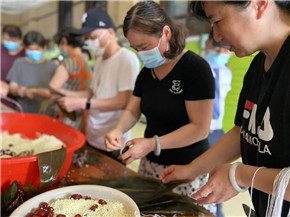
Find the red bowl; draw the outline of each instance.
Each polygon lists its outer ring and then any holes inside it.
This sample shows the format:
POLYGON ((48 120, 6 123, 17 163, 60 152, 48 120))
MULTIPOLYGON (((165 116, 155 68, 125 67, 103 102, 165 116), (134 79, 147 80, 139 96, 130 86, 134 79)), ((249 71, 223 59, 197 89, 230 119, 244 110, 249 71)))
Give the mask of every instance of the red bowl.
MULTIPOLYGON (((23 137, 33 139, 37 138, 39 134, 46 134, 54 136, 62 141, 66 145, 67 151, 65 162, 55 181, 56 182, 66 174, 70 166, 74 151, 83 146, 85 142, 85 136, 80 132, 72 127, 68 126, 57 120, 50 117, 41 115, 24 113, 1 113, 1 131, 7 131, 11 134, 20 133, 23 137)), ((27 183, 34 185, 38 189, 40 185, 40 179, 37 156, 35 155, 32 155, 23 157, 3 158, 1 160, 1 191, 4 192, 11 184, 15 179, 21 188, 27 183)))

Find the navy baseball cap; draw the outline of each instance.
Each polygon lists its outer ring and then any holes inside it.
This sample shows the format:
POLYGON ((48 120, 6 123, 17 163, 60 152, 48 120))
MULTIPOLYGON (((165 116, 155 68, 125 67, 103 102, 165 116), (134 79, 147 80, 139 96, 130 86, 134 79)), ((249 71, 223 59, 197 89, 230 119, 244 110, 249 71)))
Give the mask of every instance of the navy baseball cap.
POLYGON ((81 29, 72 31, 71 34, 76 35, 81 35, 94 31, 95 29, 102 28, 106 29, 111 28, 113 28, 115 32, 116 31, 116 27, 113 22, 111 18, 107 13, 107 12, 100 9, 95 8, 91 8, 93 9, 89 9, 86 13, 85 12, 82 18, 82 27, 81 29))

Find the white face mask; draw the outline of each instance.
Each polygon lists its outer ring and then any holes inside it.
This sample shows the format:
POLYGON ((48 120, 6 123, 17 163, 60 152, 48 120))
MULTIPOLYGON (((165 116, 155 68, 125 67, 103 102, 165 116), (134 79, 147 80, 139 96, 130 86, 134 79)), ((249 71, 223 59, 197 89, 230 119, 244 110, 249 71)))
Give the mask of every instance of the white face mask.
POLYGON ((103 47, 100 46, 100 41, 105 35, 108 31, 105 31, 100 37, 93 40, 87 40, 86 42, 86 46, 87 44, 88 48, 92 50, 96 56, 102 56, 104 53, 106 48, 109 44, 112 41, 108 40, 105 46, 103 47))

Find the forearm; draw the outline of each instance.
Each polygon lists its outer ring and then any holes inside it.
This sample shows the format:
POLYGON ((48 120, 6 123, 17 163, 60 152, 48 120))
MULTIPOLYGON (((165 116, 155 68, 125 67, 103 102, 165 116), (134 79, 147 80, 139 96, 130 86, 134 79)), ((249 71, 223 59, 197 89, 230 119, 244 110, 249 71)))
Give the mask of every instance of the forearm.
POLYGON ((115 128, 119 129, 120 131, 124 133, 130 129, 136 124, 140 117, 141 113, 135 113, 131 111, 126 109, 122 114, 115 128))
MULTIPOLYGON (((254 183, 253 187, 258 190, 259 190, 268 194, 272 194, 273 188, 273 184, 276 177, 281 170, 281 169, 264 168, 259 170, 256 174, 254 178, 254 183)), ((253 177, 255 172, 258 168, 258 167, 241 164, 237 167, 236 172, 236 179, 237 183, 241 188, 250 187, 251 187, 253 177)), ((288 186, 287 188, 284 196, 284 200, 290 201, 290 186, 288 182, 288 186)))
POLYGON ((95 109, 102 112, 108 111, 112 111, 125 109, 127 102, 128 101, 123 101, 115 97, 116 98, 100 99, 91 99, 91 109, 95 109))
POLYGON ((207 138, 209 130, 210 129, 206 126, 198 126, 194 124, 190 123, 170 133, 160 137, 160 142, 162 146, 162 149, 169 149, 185 147, 202 140, 207 138))
POLYGON ((192 177, 196 177, 203 174, 210 172, 211 170, 217 166, 222 164, 229 163, 237 159, 241 156, 240 149, 240 127, 235 126, 229 131, 216 143, 208 150, 193 161, 190 163, 189 167, 192 172, 192 177))
POLYGON ((125 109, 128 104, 132 91, 128 90, 129 91, 123 91, 119 92, 117 96, 115 97, 103 99, 96 99, 92 98, 91 101, 91 109, 95 109, 102 112, 110 111, 121 110, 125 109))
POLYGON ((19 91, 17 90, 21 87, 16 83, 14 82, 10 82, 9 87, 9 93, 13 95, 14 96, 19 96, 17 91, 19 91))

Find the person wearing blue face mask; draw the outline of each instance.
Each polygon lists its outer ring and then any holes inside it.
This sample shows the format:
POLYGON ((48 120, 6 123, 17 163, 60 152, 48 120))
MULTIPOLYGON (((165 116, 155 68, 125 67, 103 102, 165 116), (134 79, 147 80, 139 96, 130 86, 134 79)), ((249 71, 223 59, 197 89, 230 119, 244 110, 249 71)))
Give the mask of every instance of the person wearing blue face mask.
MULTIPOLYGON (((187 29, 169 17, 160 5, 152 1, 143 1, 136 4, 128 11, 123 23, 123 31, 132 48, 136 50, 140 59, 144 66, 137 78, 133 94, 129 103, 114 129, 106 135, 107 151, 122 149, 122 142, 121 135, 134 126, 142 113, 146 116, 147 123, 144 138, 137 138, 129 141, 123 145, 130 147, 125 153, 121 152, 120 158, 124 163, 128 164, 137 159, 141 159, 139 170, 139 174, 157 179, 163 169, 173 164, 187 164, 203 153, 209 148, 208 135, 213 108, 214 94, 214 79, 210 68, 206 61, 196 54, 185 49, 185 40, 187 36, 187 29)), ((189 183, 185 183, 174 188, 174 192, 189 196, 207 182, 206 173, 189 183)), ((206 207, 213 213, 216 211, 215 203, 206 207)))
MULTIPOLYGON (((23 57, 25 56, 25 52, 22 45, 22 33, 21 29, 17 26, 13 25, 5 25, 2 30, 2 34, 1 55, 1 81, 7 83, 6 77, 14 61, 18 58, 23 57)), ((15 108, 15 105, 8 101, 7 99, 1 98, 1 103, 13 109, 15 108)))
MULTIPOLYGON (((205 56, 206 61, 208 62, 211 67, 215 80, 215 93, 214 106, 211 124, 210 127, 210 132, 208 137, 210 146, 212 146, 224 135, 223 126, 223 119, 225 111, 225 103, 226 97, 231 88, 232 73, 230 68, 227 65, 232 54, 233 53, 229 51, 229 47, 223 46, 221 42, 214 41, 213 37, 211 32, 208 39, 205 42, 205 47, 207 52, 205 56)), ((217 217, 223 217, 222 208, 222 204, 217 204, 217 217)))
POLYGON ((7 74, 11 67, 13 63, 17 58, 25 56, 25 52, 22 46, 22 33, 21 29, 17 26, 13 25, 5 25, 2 30, 2 35, 1 56, 1 80, 6 81, 7 74))
POLYGON ((213 116, 212 118, 209 137, 209 142, 211 146, 221 137, 224 135, 222 128, 223 117, 224 115, 225 99, 227 94, 231 89, 231 84, 232 76, 231 69, 227 65, 232 54, 228 49, 219 42, 214 41, 211 33, 209 39, 205 42, 207 53, 205 56, 206 61, 208 62, 212 69, 213 74, 215 79, 215 95, 213 116))
POLYGON ((30 31, 24 36, 23 43, 25 47, 25 52, 26 56, 18 59, 14 62, 7 76, 7 80, 9 81, 9 92, 16 97, 16 99, 23 108, 24 112, 35 113, 39 113, 40 106, 43 100, 42 97, 47 98, 51 96, 50 92, 44 89, 36 88, 34 86, 47 86, 52 77, 55 72, 56 68, 56 63, 47 60, 42 56, 46 46, 46 42, 43 36, 38 32, 34 31, 30 31))

